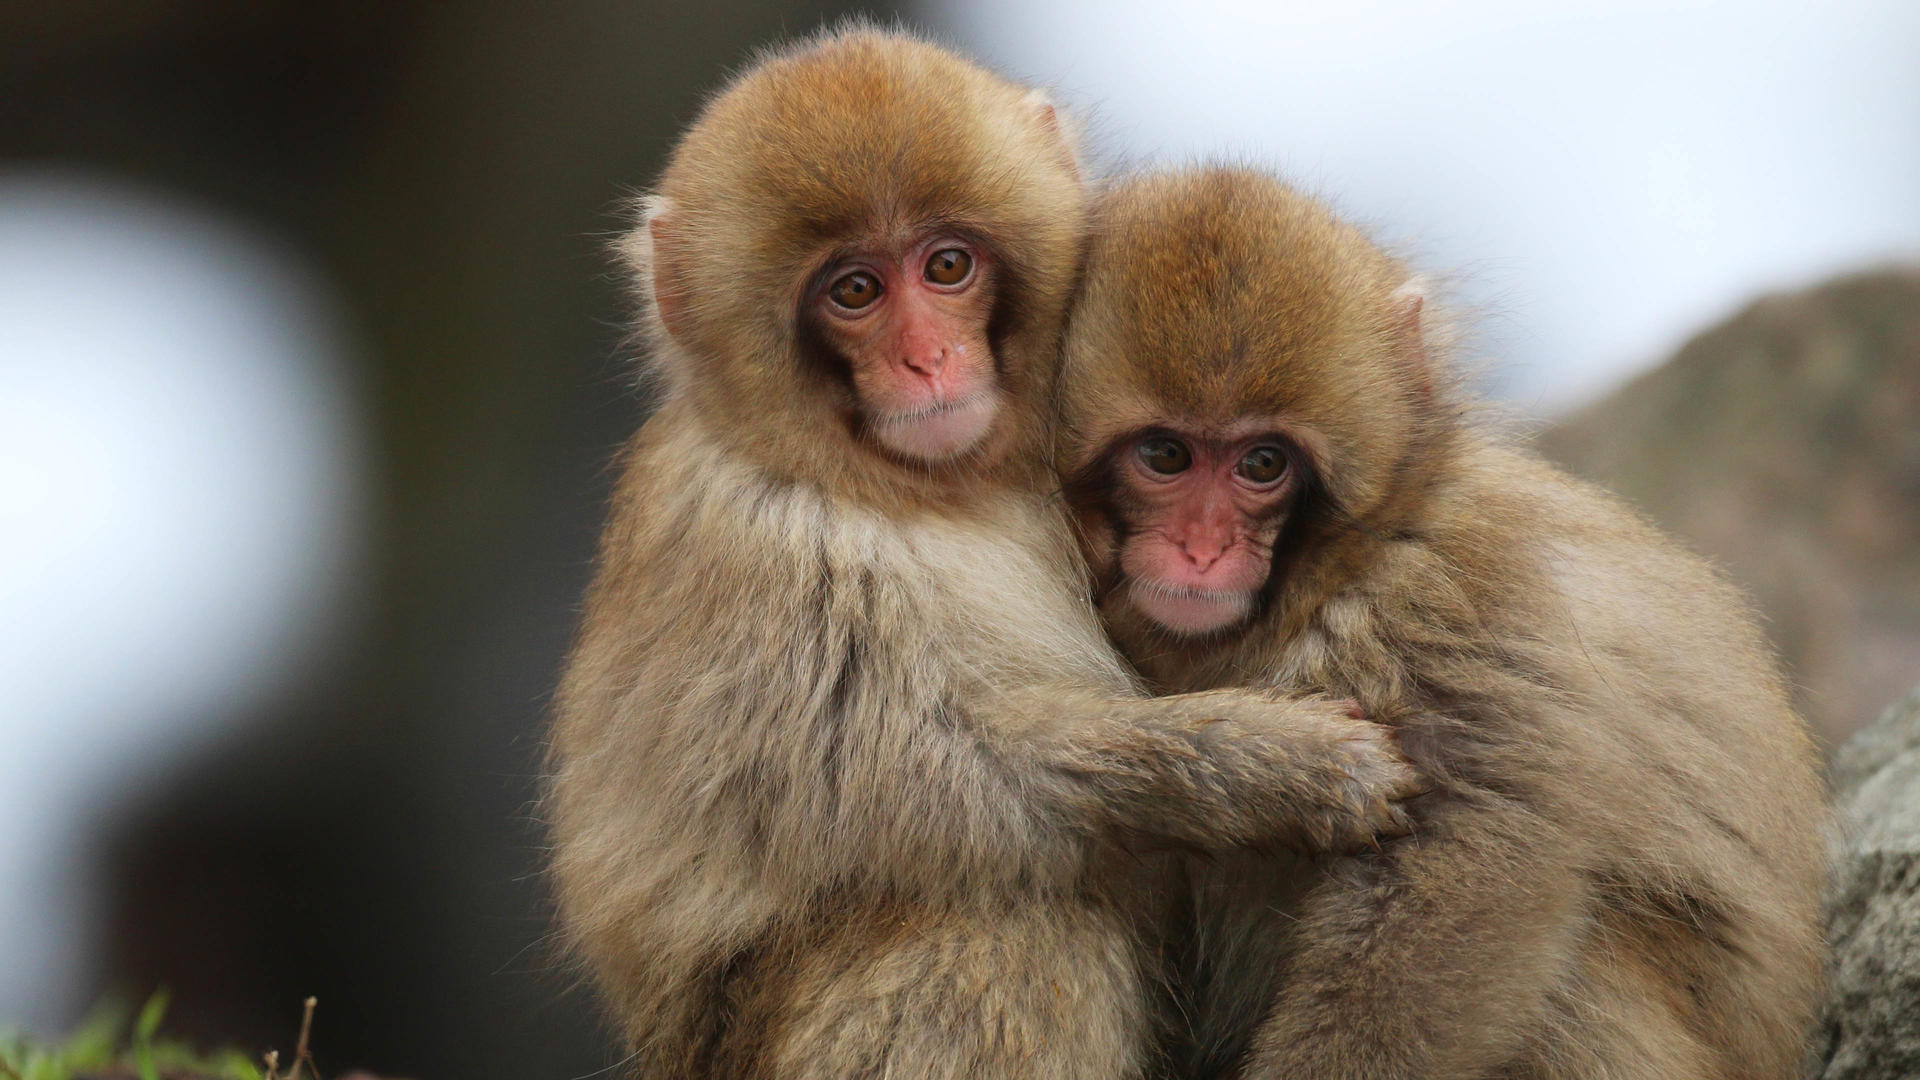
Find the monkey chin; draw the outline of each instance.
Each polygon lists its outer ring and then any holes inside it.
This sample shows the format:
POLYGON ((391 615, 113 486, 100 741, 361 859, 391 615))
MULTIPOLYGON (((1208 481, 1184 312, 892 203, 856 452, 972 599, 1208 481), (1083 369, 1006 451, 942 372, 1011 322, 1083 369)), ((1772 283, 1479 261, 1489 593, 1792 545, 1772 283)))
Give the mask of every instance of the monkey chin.
POLYGON ((938 463, 950 460, 972 449, 982 441, 992 426, 1000 407, 998 396, 990 389, 910 411, 877 417, 870 421, 869 428, 873 438, 889 451, 902 457, 925 463, 938 463))
POLYGON ((1239 590, 1209 590, 1146 579, 1132 579, 1129 589, 1129 598, 1133 607, 1163 629, 1181 637, 1194 637, 1226 629, 1244 621, 1253 611, 1254 592, 1239 590))

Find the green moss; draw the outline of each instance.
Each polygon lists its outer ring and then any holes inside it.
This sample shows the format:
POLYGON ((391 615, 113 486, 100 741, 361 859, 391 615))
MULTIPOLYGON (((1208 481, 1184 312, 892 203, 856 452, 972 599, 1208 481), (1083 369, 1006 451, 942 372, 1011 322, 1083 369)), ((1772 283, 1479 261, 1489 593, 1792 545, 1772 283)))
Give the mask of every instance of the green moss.
POLYGON ((229 1049, 203 1054, 182 1042, 161 1037, 159 1031, 169 999, 163 990, 150 998, 129 1023, 129 1009, 112 1003, 98 1009, 57 1044, 38 1044, 20 1035, 0 1033, 0 1080, 262 1080, 262 1071, 245 1053, 229 1049))

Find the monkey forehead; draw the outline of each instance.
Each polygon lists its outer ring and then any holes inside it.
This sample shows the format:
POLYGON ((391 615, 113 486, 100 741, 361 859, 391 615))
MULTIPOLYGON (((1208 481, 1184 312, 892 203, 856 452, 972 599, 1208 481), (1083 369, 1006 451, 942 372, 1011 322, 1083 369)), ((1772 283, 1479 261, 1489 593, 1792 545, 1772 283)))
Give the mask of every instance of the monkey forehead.
POLYGON ((1389 297, 1406 272, 1356 230, 1335 218, 1325 206, 1259 171, 1211 167, 1134 179, 1112 187, 1096 202, 1085 289, 1069 341, 1070 352, 1099 367, 1116 365, 1164 406, 1198 416, 1285 412, 1312 415, 1350 406, 1353 393, 1377 382, 1385 392, 1395 380, 1392 365, 1377 363, 1392 347, 1389 297))
POLYGON ((738 244, 741 255, 784 264, 801 261, 825 244, 927 223, 991 232, 1019 258, 1051 263, 1075 257, 1082 200, 1070 153, 1027 90, 943 49, 899 33, 860 28, 835 32, 763 59, 714 99, 677 149, 659 188, 697 229, 704 222, 716 242, 738 244))

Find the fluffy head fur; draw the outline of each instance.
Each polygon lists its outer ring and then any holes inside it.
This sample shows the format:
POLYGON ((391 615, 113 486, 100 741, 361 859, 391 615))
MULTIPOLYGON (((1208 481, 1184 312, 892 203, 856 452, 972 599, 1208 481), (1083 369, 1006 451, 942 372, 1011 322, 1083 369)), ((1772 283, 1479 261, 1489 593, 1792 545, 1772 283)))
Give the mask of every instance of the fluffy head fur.
POLYGON ((999 278, 989 332, 1009 411, 965 472, 998 463, 1037 429, 1038 410, 1051 387, 1058 328, 1075 276, 1083 225, 1083 192, 1072 148, 1045 97, 944 50, 903 34, 855 25, 767 54, 715 97, 682 139, 646 207, 647 220, 622 245, 645 300, 654 353, 670 395, 686 395, 748 454, 780 474, 855 485, 856 477, 920 471, 910 465, 876 465, 847 422, 853 403, 843 378, 827 369, 797 312, 815 277, 838 248, 932 224, 988 244, 999 278))
POLYGON ((1264 174, 1244 169, 1205 168, 1128 180, 1106 193, 1096 206, 1082 300, 1071 315, 1061 408, 1061 467, 1069 476, 1081 472, 1120 437, 1174 419, 1200 427, 1222 427, 1241 417, 1285 416, 1313 435, 1305 447, 1329 495, 1347 517, 1379 528, 1415 515, 1422 483, 1444 457, 1455 414, 1422 341, 1420 296, 1408 271, 1321 204, 1264 174))

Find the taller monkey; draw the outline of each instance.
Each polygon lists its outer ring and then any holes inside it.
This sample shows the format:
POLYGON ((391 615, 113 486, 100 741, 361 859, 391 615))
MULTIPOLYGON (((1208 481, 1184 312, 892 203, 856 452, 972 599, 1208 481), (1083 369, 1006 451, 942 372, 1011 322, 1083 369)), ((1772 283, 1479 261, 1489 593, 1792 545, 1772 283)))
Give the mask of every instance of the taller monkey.
POLYGON ((1043 98, 930 45, 899 35, 856 28, 764 57, 711 101, 677 148, 628 247, 665 399, 628 449, 582 629, 558 697, 549 806, 561 927, 592 966, 647 1078, 1126 1078, 1147 1067, 1156 953, 1142 931, 1159 857, 1120 851, 1118 840, 1210 849, 1274 842, 1308 850, 1364 844, 1396 828, 1414 779, 1387 736, 1348 701, 1235 692, 1146 700, 1101 633, 1050 474, 1044 429, 1059 332, 1083 240, 1083 198, 1073 150, 1043 98))

